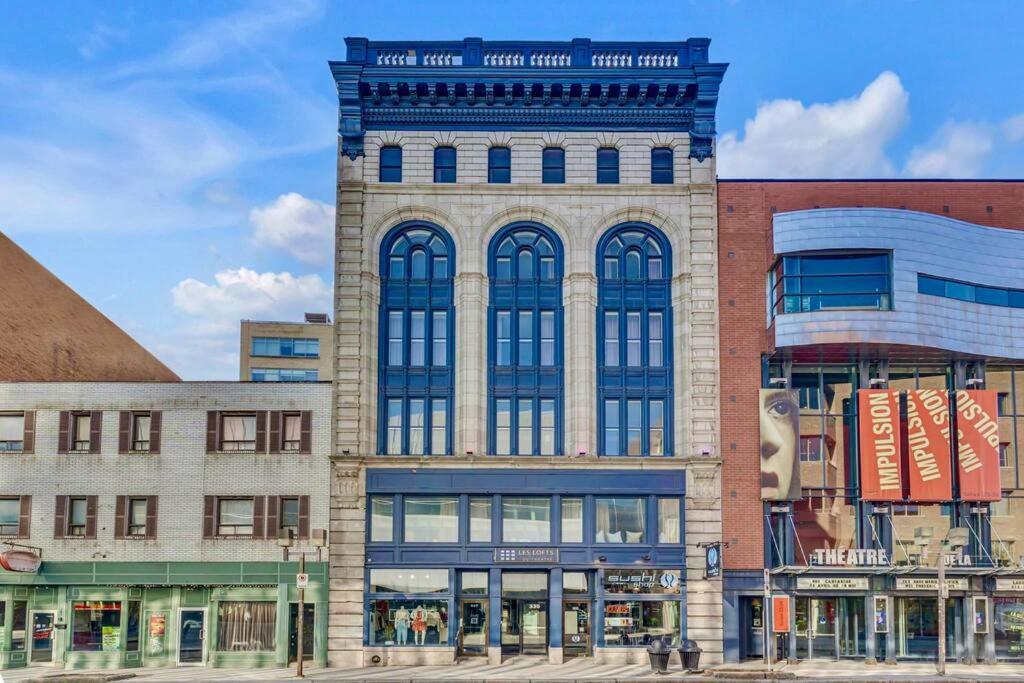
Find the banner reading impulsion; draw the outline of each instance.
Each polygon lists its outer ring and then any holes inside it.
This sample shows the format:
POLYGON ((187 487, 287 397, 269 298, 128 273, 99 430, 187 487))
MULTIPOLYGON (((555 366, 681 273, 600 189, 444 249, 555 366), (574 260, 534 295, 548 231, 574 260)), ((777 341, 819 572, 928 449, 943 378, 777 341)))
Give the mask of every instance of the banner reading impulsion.
POLYGON ((861 497, 864 501, 899 501, 903 499, 903 481, 901 459, 899 392, 886 390, 859 390, 858 395, 860 451, 861 497))
POLYGON ((917 502, 947 502, 952 500, 952 473, 950 443, 950 422, 948 392, 931 389, 907 391, 907 434, 908 438, 910 499, 917 502))
POLYGON ((1001 488, 999 462, 998 396, 996 391, 986 390, 956 391, 958 462, 961 498, 966 501, 997 501, 1001 499, 1001 488))

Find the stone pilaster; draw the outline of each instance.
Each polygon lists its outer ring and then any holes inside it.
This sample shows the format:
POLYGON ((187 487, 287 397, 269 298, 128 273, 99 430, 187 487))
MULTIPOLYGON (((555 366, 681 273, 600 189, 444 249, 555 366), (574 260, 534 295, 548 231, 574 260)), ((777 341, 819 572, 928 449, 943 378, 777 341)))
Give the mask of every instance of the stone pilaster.
POLYGON ((563 448, 566 455, 575 456, 582 452, 589 454, 597 454, 596 419, 596 279, 592 273, 576 272, 566 277, 563 282, 565 378, 565 414, 563 448))
POLYGON ((366 500, 365 493, 365 470, 358 461, 336 461, 332 463, 331 482, 329 615, 328 626, 328 666, 348 668, 362 666, 363 614, 366 500))

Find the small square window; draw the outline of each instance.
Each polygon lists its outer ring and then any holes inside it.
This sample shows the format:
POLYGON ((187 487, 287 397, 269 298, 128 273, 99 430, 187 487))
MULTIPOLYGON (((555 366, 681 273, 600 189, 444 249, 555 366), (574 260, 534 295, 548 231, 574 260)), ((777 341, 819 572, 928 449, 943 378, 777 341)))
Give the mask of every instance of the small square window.
POLYGON ((256 414, 246 415, 221 415, 221 436, 220 451, 256 451, 256 414))
POLYGON ((218 503, 217 536, 252 536, 254 527, 254 501, 251 497, 243 499, 220 499, 218 503))
POLYGON ((21 452, 24 448, 24 436, 25 418, 23 413, 11 414, 0 415, 0 452, 21 452))

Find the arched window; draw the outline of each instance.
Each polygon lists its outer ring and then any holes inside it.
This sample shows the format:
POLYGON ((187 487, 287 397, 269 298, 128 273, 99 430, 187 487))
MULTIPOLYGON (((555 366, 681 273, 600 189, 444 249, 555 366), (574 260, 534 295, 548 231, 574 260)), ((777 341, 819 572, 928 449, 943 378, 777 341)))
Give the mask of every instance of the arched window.
POLYGON ((603 236, 597 249, 598 291, 597 332, 598 384, 598 419, 601 455, 659 456, 671 455, 672 435, 672 317, 670 284, 671 262, 669 245, 663 234, 648 225, 631 223, 615 227, 603 236))
POLYGON ((381 454, 443 455, 452 453, 453 371, 454 295, 453 289, 454 247, 449 235, 438 227, 427 223, 409 223, 395 228, 385 238, 381 253, 381 280, 379 373, 378 450, 381 454))
POLYGON ((562 245, 557 236, 547 228, 533 223, 519 223, 506 227, 492 239, 489 250, 489 287, 488 336, 490 453, 500 455, 560 455, 562 450, 563 373, 562 328, 562 245))

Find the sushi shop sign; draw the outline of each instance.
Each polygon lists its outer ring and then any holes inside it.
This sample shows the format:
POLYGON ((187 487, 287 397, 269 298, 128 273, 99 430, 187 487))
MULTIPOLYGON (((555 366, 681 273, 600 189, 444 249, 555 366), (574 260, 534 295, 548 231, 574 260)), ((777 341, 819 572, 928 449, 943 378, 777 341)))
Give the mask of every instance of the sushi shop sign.
POLYGON ((0 552, 0 567, 10 572, 25 573, 37 573, 41 565, 41 556, 26 549, 11 548, 0 552))

